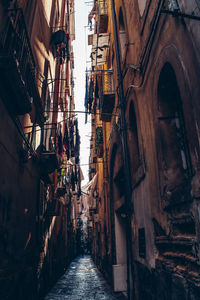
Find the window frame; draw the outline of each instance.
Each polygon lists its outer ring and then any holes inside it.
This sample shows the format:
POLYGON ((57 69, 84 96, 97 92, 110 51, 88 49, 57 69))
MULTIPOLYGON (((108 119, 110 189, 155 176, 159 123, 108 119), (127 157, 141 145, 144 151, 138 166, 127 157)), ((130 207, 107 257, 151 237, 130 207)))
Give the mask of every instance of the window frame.
MULTIPOLYGON (((187 202, 191 202, 192 198, 190 194, 191 186, 191 180, 193 175, 189 144, 188 141, 186 127, 185 123, 186 123, 183 110, 183 101, 180 88, 178 83, 177 76, 172 64, 166 61, 161 68, 160 73, 158 77, 157 88, 157 94, 156 117, 156 134, 157 138, 156 145, 158 161, 158 168, 159 178, 160 194, 163 208, 168 209, 175 206, 175 205, 187 202), (166 121, 175 120, 174 123, 176 122, 176 119, 178 119, 180 126, 181 138, 183 145, 184 152, 187 166, 187 170, 183 169, 181 174, 185 177, 181 183, 177 183, 174 189, 170 190, 170 180, 166 181, 166 175, 165 177, 166 170, 163 166, 163 158, 166 154, 163 152, 162 139, 161 126, 159 125, 162 121, 166 121), (159 83, 162 71, 168 63, 174 73, 175 79, 176 88, 179 93, 179 100, 177 97, 177 104, 176 112, 174 108, 174 115, 166 115, 169 113, 166 111, 161 111, 162 109, 160 105, 161 102, 158 90, 159 90, 159 83), (166 190, 168 186, 169 190, 166 190), (175 197, 179 196, 179 198, 175 197)), ((178 144, 178 129, 174 129, 174 135, 177 135, 176 140, 178 144)), ((179 151, 179 156, 181 156, 181 148, 179 144, 177 147, 179 151)))

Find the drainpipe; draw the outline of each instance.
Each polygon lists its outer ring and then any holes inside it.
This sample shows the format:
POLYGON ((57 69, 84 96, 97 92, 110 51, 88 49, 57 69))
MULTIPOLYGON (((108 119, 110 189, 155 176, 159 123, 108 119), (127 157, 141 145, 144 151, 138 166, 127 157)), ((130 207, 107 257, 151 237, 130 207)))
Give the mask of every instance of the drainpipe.
POLYGON ((125 102, 123 84, 123 79, 120 59, 119 42, 118 38, 117 25, 115 7, 115 0, 111 0, 111 4, 112 16, 113 26, 115 45, 116 54, 117 70, 117 75, 119 91, 119 95, 120 109, 121 112, 120 117, 120 121, 122 137, 123 159, 124 168, 125 184, 126 189, 125 193, 126 215, 127 213, 126 222, 126 237, 127 259, 127 289, 128 299, 132 299, 130 290, 131 286, 131 282, 130 271, 133 277, 133 269, 132 246, 132 237, 131 220, 132 208, 133 210, 131 198, 132 199, 131 175, 130 168, 130 162, 128 146, 127 137, 127 129, 125 115, 125 102))

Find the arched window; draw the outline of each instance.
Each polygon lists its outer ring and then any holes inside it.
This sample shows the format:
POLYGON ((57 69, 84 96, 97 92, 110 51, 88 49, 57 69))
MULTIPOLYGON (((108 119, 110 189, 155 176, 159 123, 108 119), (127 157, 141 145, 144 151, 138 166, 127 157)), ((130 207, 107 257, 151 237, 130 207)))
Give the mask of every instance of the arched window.
POLYGON ((130 156, 132 168, 132 173, 133 173, 138 169, 140 162, 139 142, 138 139, 138 131, 136 117, 134 104, 132 99, 130 104, 129 111, 129 122, 128 139, 130 150, 130 156))
POLYGON ((119 38, 121 50, 121 54, 122 60, 123 61, 125 57, 126 51, 127 36, 126 34, 124 20, 122 9, 120 6, 119 15, 119 38))
POLYGON ((182 103, 179 89, 174 71, 170 64, 166 62, 160 74, 157 93, 158 97, 158 109, 159 139, 161 182, 161 194, 168 204, 176 203, 181 201, 185 201, 188 196, 187 190, 189 190, 188 186, 191 168, 190 165, 190 159, 183 114, 182 107, 182 103))

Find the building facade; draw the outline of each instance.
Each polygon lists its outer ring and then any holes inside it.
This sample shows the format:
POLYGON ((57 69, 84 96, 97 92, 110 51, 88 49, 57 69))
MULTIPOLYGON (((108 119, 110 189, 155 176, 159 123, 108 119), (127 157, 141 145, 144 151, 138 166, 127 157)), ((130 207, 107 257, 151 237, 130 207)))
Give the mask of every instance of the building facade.
POLYGON ((76 254, 76 208, 80 193, 81 172, 79 162, 79 150, 80 140, 77 120, 74 113, 74 85, 73 76, 74 60, 72 43, 75 38, 74 25, 74 0, 56 0, 35 0, 31 1, 21 0, 1 1, 0 2, 0 162, 1 166, 0 185, 0 251, 1 255, 0 268, 0 299, 38 299, 44 295, 76 254))
POLYGON ((200 189, 199 172, 199 105, 198 100, 200 92, 198 83, 199 73, 199 34, 200 6, 199 1, 170 0, 162 1, 140 0, 130 1, 96 0, 89 16, 89 23, 94 25, 94 34, 90 36, 92 66, 89 75, 88 109, 92 114, 92 130, 90 164, 90 179, 96 176, 97 180, 92 189, 93 203, 90 208, 90 215, 93 239, 92 252, 96 262, 113 284, 115 291, 123 291, 132 299, 198 299, 200 294, 199 283, 199 193, 200 189))

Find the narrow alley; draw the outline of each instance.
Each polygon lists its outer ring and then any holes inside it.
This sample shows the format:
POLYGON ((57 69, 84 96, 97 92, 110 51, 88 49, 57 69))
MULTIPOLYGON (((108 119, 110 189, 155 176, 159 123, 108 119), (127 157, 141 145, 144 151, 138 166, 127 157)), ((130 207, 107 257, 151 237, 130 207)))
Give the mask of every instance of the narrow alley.
POLYGON ((76 258, 70 265, 66 272, 59 280, 53 288, 47 295, 44 300, 116 300, 120 300, 124 299, 122 295, 114 295, 111 289, 103 278, 89 255, 84 255, 76 258))
POLYGON ((0 300, 190 300, 200 300, 200 83, 200 0, 0 0, 0 300))

